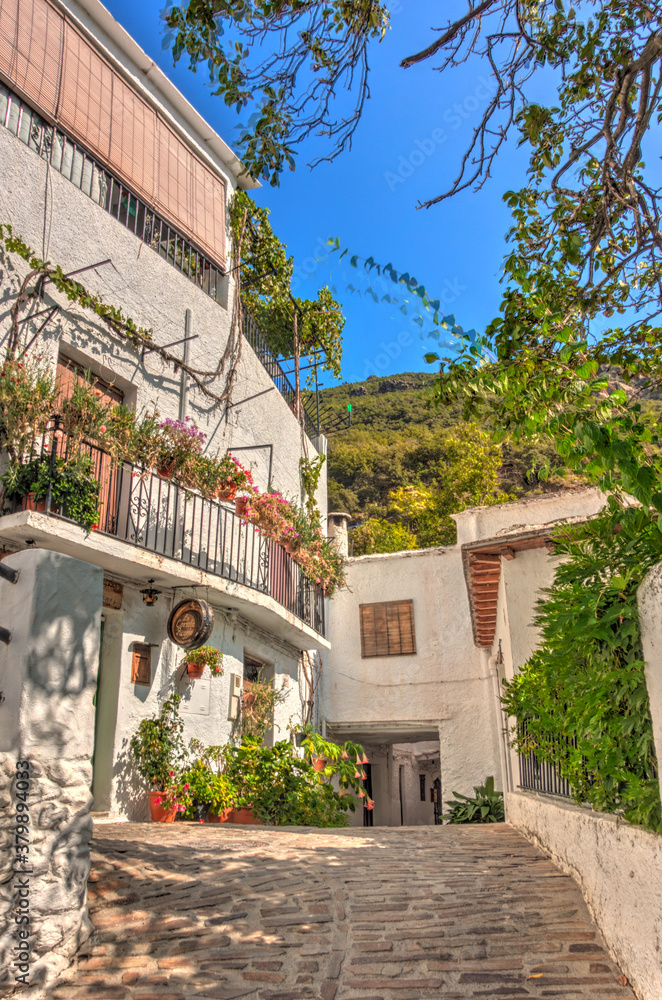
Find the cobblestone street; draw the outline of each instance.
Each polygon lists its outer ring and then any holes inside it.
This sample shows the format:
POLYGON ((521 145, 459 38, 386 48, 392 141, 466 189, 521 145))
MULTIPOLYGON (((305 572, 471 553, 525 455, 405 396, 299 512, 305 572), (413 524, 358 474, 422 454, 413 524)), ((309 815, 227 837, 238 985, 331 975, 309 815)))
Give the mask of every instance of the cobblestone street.
POLYGON ((90 891, 91 917, 96 929, 73 969, 47 992, 50 1000, 188 1000, 199 997, 211 1000, 351 1000, 392 1000, 550 997, 633 1000, 633 992, 618 982, 620 972, 607 955, 576 885, 508 825, 329 831, 274 830, 250 827, 138 824, 96 825, 90 891))

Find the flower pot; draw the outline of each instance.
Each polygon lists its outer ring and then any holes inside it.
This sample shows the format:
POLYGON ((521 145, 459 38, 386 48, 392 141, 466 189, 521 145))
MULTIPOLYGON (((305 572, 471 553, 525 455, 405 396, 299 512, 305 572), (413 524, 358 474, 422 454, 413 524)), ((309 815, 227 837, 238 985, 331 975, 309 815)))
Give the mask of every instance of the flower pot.
POLYGON ((229 817, 233 810, 229 808, 227 808, 218 813, 209 812, 207 818, 207 822, 212 824, 225 823, 230 822, 229 817))
POLYGON ((324 770, 326 766, 326 760, 321 757, 315 757, 313 760, 313 764, 314 770, 320 772, 324 770))
POLYGON ((219 500, 234 500, 237 492, 237 483, 228 483, 216 490, 216 498, 219 500))
POLYGON ((258 819, 254 814, 252 807, 242 807, 230 809, 226 811, 229 815, 225 822, 249 825, 263 825, 261 820, 258 819))
POLYGON ((194 679, 198 679, 202 678, 206 664, 192 663, 187 662, 186 666, 188 677, 194 679))
POLYGON ((235 513, 239 516, 245 516, 249 505, 249 498, 245 497, 240 497, 235 500, 235 513))
POLYGON ((163 797, 163 793, 158 791, 149 791, 149 799, 151 818, 153 822, 174 822, 177 814, 177 807, 175 803, 171 805, 163 801, 163 797), (162 801, 157 804, 155 799, 161 799, 162 801))
POLYGON ((157 474, 160 478, 165 479, 169 479, 171 476, 175 466, 175 459, 173 458, 172 460, 157 467, 157 474))
POLYGON ((39 512, 46 512, 46 499, 35 500, 33 491, 22 498, 22 510, 25 510, 39 512))

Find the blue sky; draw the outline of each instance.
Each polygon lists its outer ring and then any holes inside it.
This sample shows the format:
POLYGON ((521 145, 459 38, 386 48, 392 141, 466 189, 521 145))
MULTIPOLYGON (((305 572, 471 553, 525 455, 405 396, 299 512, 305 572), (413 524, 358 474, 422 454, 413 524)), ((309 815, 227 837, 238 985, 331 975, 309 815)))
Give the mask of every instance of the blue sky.
MULTIPOLYGON (((371 95, 351 151, 310 171, 306 148, 298 155, 296 171, 283 176, 280 188, 263 187, 254 197, 270 209, 273 228, 295 258, 295 290, 298 295, 314 297, 320 284, 332 284, 345 312, 343 379, 350 382, 375 374, 430 370, 422 356, 435 347, 409 314, 349 290, 351 284, 365 292, 370 283, 328 252, 324 243, 334 236, 354 254, 375 259, 416 276, 462 327, 481 329, 497 314, 501 295, 500 276, 510 218, 501 195, 524 182, 526 154, 511 142, 502 152, 491 180, 481 192, 468 191, 428 210, 416 210, 417 201, 437 195, 453 180, 464 148, 487 100, 489 76, 480 62, 465 66, 443 77, 428 63, 402 71, 399 60, 427 45, 433 37, 428 27, 441 22, 438 4, 425 0, 396 0, 391 28, 383 42, 372 49, 371 95)), ((160 4, 151 0, 105 0, 107 7, 231 146, 239 118, 212 94, 203 73, 191 74, 184 59, 174 68, 171 53, 162 49, 160 4)), ((324 385, 335 384, 325 372, 324 385)), ((383 291, 372 284, 380 299, 383 291)))

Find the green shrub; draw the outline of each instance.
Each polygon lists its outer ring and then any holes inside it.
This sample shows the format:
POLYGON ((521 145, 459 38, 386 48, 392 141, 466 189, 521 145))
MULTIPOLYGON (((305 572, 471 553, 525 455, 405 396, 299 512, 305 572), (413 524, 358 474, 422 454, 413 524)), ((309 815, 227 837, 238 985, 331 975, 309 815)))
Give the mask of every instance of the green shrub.
POLYGON ((541 645, 513 680, 505 684, 504 707, 520 724, 513 743, 521 754, 535 753, 539 760, 554 763, 569 782, 576 800, 590 802, 598 811, 622 812, 628 821, 662 832, 657 767, 638 616, 637 591, 647 569, 662 559, 662 535, 658 521, 642 508, 623 509, 610 499, 610 508, 590 522, 572 530, 566 526, 557 535, 557 553, 568 557, 557 568, 554 582, 539 603, 536 624, 541 628, 541 645))
POLYGON ((251 806, 259 819, 266 823, 278 825, 300 825, 330 827, 347 826, 347 810, 356 808, 352 795, 340 796, 329 783, 325 782, 307 761, 297 757, 290 741, 280 741, 268 748, 254 739, 248 738, 238 745, 225 747, 225 775, 236 790, 235 807, 251 806))
POLYGON ((469 797, 453 791, 456 801, 447 800, 446 804, 451 810, 443 816, 452 824, 475 823, 487 823, 502 822, 505 816, 503 794, 494 790, 494 778, 491 776, 486 779, 485 786, 474 786, 475 797, 469 797))

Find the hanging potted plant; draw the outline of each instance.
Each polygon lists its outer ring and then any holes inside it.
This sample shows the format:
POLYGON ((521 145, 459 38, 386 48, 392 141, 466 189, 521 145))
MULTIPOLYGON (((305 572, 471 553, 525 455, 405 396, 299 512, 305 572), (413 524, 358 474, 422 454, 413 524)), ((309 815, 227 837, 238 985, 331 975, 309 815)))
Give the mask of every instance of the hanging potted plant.
POLYGON ((168 480, 175 475, 190 461, 191 457, 201 453, 205 437, 204 433, 199 431, 190 417, 186 417, 182 420, 174 420, 168 418, 159 424, 160 432, 160 448, 156 465, 157 476, 168 480))
POLYGON ((208 645, 204 645, 187 652, 184 660, 189 678, 198 679, 202 677, 206 666, 208 666, 212 677, 218 677, 223 675, 223 653, 214 647, 208 645))
POLYGON ((150 809, 153 822, 173 822, 178 811, 183 811, 182 803, 178 801, 177 772, 186 758, 182 735, 183 724, 179 716, 180 695, 174 694, 162 706, 158 716, 142 720, 136 732, 130 741, 130 749, 136 769, 148 785, 150 809))

